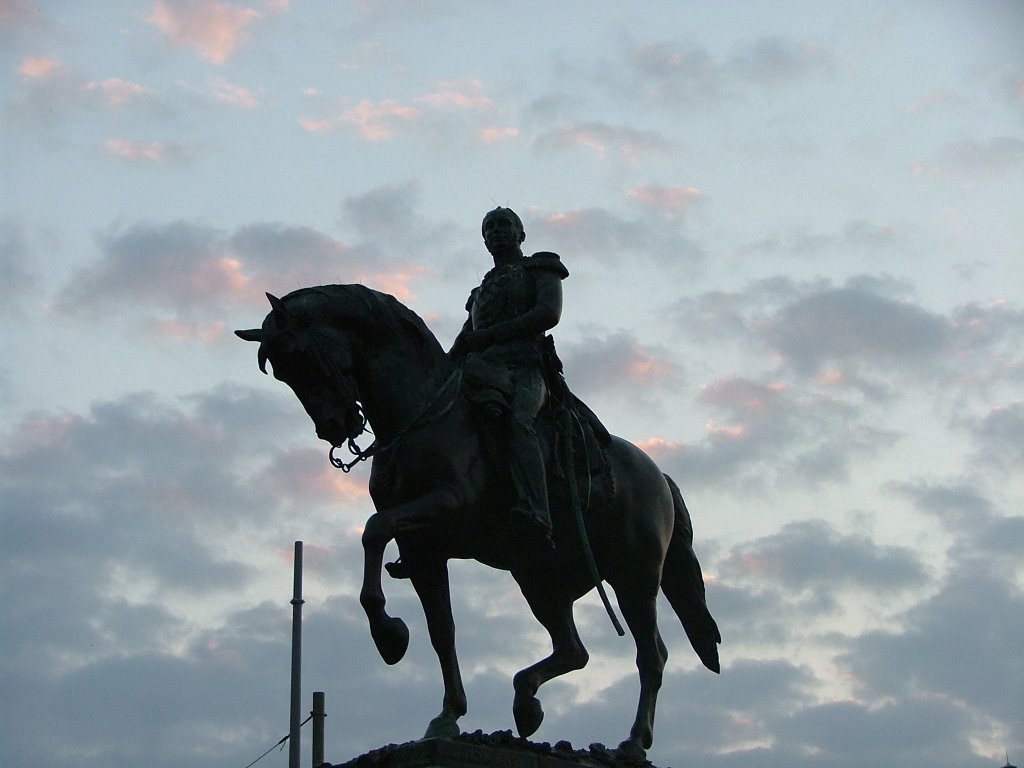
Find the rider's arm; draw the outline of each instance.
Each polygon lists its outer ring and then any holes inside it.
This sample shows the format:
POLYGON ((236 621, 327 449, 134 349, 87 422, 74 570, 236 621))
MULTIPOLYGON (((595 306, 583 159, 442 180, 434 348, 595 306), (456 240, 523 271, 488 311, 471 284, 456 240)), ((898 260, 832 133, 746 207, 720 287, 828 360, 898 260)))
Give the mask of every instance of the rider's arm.
MULTIPOLYGON (((453 343, 448 353, 448 357, 457 363, 470 351, 470 337, 473 333, 472 315, 470 314, 467 318, 462 328, 453 343)), ((471 312, 472 306, 476 296, 478 289, 475 289, 470 295, 466 303, 466 309, 467 313, 471 312)))
POLYGON ((499 324, 490 329, 497 344, 518 339, 527 339, 550 330, 559 322, 562 309, 562 299, 561 276, 553 270, 545 269, 531 270, 535 279, 536 301, 531 308, 514 319, 499 324))

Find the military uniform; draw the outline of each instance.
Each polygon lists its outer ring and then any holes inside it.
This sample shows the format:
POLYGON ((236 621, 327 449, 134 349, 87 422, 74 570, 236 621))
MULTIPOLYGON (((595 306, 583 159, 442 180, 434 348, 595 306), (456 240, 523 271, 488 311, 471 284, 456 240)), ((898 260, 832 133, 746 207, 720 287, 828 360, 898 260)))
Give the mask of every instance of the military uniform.
POLYGON ((555 253, 541 252, 494 268, 485 275, 479 287, 473 290, 466 305, 469 316, 453 348, 453 356, 464 364, 467 395, 494 415, 508 412, 508 461, 519 501, 513 510, 550 533, 550 518, 543 457, 535 429, 536 418, 548 395, 544 369, 544 332, 558 321, 561 308, 561 280, 568 276, 568 271, 555 253), (464 355, 460 353, 460 340, 482 331, 492 342, 483 349, 464 355))

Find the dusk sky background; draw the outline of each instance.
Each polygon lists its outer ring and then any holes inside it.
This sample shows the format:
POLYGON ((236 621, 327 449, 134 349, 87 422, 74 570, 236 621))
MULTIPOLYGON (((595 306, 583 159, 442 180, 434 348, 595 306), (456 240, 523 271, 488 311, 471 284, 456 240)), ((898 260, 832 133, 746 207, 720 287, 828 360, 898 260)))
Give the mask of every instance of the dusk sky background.
MULTIPOLYGON (((446 348, 463 322, 465 298, 491 265, 478 234, 482 214, 500 203, 524 219, 527 251, 556 250, 570 271, 557 341, 570 383, 614 432, 644 447, 680 484, 692 515, 711 608, 723 632, 721 676, 703 670, 666 602, 660 617, 670 656, 649 758, 657 765, 714 768, 989 768, 1024 759, 1024 2, 412 2, 0 0, 0 666, 0 763, 6 766, 242 768, 287 732, 292 545, 305 541, 304 708, 316 689, 327 692, 327 759, 337 764, 383 744, 417 739, 441 704, 441 680, 409 582, 385 581, 391 606, 412 628, 410 654, 395 668, 378 659, 357 601, 361 526, 371 512, 365 466, 342 476, 290 390, 256 370, 256 349, 231 333, 261 324, 266 297, 314 284, 358 282, 394 294, 423 317, 446 348)), ((464 731, 513 729, 511 676, 550 650, 510 576, 474 563, 451 565, 458 640, 470 704, 464 731)), ((617 638, 593 594, 576 611, 590 666, 541 689, 547 717, 534 740, 616 744, 628 734, 638 692, 631 640, 617 638)), ((257 765, 286 765, 286 749, 257 765)))

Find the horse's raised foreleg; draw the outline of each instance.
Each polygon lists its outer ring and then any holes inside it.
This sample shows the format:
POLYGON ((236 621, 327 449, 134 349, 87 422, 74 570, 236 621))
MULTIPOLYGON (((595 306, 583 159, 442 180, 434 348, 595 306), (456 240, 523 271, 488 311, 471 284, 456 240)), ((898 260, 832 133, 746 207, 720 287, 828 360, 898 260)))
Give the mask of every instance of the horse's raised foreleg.
POLYGON ((385 549, 388 543, 401 533, 429 527, 451 510, 451 494, 445 489, 439 489, 406 503, 380 510, 369 518, 363 531, 364 565, 363 579, 360 595, 360 602, 368 618, 371 634, 379 653, 386 663, 394 664, 401 660, 407 650, 409 639, 408 628, 400 618, 389 616, 385 609, 386 601, 381 582, 381 574, 385 549))
POLYGON ((636 661, 640 682, 640 694, 636 716, 628 738, 618 746, 619 753, 633 761, 643 760, 653 740, 653 727, 657 698, 662 682, 664 668, 668 653, 657 625, 656 594, 649 597, 639 597, 627 592, 618 601, 625 620, 634 638, 637 649, 636 661))
POLYGON ((549 633, 552 643, 552 654, 517 673, 513 681, 515 694, 513 712, 518 732, 524 738, 528 737, 538 729, 545 715, 536 694, 540 686, 555 677, 584 667, 589 660, 589 656, 581 641, 574 621, 572 609, 573 600, 569 595, 561 593, 553 585, 555 576, 535 585, 517 578, 529 605, 535 616, 549 633))
POLYGON ((444 694, 442 710, 428 725, 424 738, 457 736, 460 732, 457 720, 467 712, 467 699, 460 673, 455 642, 455 627, 451 605, 447 562, 434 560, 425 564, 414 563, 410 577, 423 607, 431 642, 439 660, 444 686, 444 694))

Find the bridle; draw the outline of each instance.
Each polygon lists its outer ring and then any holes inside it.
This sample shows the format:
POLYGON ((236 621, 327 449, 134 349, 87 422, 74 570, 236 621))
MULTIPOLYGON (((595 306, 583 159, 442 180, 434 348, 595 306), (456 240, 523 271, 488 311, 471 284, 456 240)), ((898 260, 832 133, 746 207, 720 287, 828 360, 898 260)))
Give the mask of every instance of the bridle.
POLYGON ((391 449, 405 437, 448 413, 454 405, 461 382, 461 366, 451 373, 428 403, 414 419, 384 446, 379 447, 375 438, 364 450, 356 441, 364 432, 371 432, 362 405, 359 401, 352 377, 352 367, 341 367, 336 356, 326 352, 319 340, 343 347, 343 341, 317 328, 309 328, 313 340, 311 347, 314 359, 328 379, 346 391, 342 395, 347 402, 351 401, 353 405, 347 406, 349 417, 359 425, 343 444, 332 445, 327 456, 332 466, 347 474, 358 464, 391 449), (348 461, 335 455, 335 451, 344 445, 354 458, 348 461), (442 407, 434 410, 438 403, 450 389, 450 396, 442 407))

